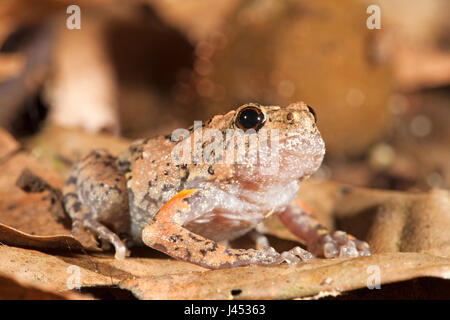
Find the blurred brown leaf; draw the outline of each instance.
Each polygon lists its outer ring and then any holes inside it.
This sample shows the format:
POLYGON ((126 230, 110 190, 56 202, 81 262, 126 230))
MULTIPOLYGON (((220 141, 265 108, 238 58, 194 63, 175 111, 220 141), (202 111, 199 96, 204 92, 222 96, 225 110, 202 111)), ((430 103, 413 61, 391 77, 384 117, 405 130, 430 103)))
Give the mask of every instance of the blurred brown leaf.
POLYGON ((375 33, 366 27, 366 9, 362 2, 354 0, 340 1, 338 6, 334 0, 306 1, 299 0, 269 1, 241 1, 228 17, 224 29, 197 45, 195 66, 192 78, 193 86, 203 104, 207 116, 226 112, 227 108, 251 101, 267 104, 287 105, 295 101, 304 101, 317 111, 318 124, 330 154, 339 155, 351 155, 360 154, 385 134, 391 116, 388 109, 388 100, 394 88, 388 61, 379 61, 374 54, 375 33))
POLYGON ((6 131, 1 128, 0 129, 0 163, 1 163, 3 159, 12 153, 18 150, 20 147, 19 143, 6 131))

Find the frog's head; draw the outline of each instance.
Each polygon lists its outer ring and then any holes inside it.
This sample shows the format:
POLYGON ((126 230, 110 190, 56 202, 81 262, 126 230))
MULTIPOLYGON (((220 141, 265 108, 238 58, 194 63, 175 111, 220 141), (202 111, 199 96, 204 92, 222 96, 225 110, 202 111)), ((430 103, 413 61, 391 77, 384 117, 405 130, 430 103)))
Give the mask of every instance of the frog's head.
POLYGON ((305 179, 317 170, 322 162, 325 152, 325 145, 316 124, 316 117, 313 109, 302 102, 290 104, 286 107, 272 106, 264 106, 254 103, 245 104, 234 111, 230 120, 230 127, 241 130, 245 132, 245 144, 248 150, 252 138, 256 138, 258 158, 247 155, 245 161, 236 164, 236 173, 238 178, 249 181, 262 182, 272 180, 285 181, 305 179))

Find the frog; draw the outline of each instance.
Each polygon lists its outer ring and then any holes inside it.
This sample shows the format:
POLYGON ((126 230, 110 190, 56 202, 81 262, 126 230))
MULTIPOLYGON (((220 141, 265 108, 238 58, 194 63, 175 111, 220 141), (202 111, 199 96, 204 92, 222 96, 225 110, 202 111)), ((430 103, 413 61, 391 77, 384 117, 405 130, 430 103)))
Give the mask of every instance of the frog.
POLYGON ((244 104, 224 114, 215 116, 206 122, 198 122, 188 129, 174 131, 169 135, 136 140, 118 156, 114 156, 104 149, 95 149, 71 168, 63 190, 63 202, 65 210, 72 219, 72 234, 76 236, 83 229, 95 235, 105 248, 114 246, 116 259, 124 259, 130 255, 130 248, 137 245, 145 245, 176 259, 211 269, 218 269, 244 266, 288 264, 293 265, 310 260, 315 257, 334 258, 341 257, 348 258, 371 255, 369 244, 341 230, 333 231, 323 226, 307 206, 298 199, 299 185, 319 169, 325 155, 325 143, 318 129, 316 115, 313 109, 304 102, 295 102, 283 107, 253 103, 244 104), (276 215, 284 226, 305 244, 306 249, 299 245, 281 253, 272 248, 265 234, 264 220, 276 215), (256 244, 254 248, 245 249, 229 247, 230 240, 249 234, 256 244), (256 151, 267 150, 246 157, 245 149, 256 145, 256 151), (244 147, 244 152, 238 155, 237 146, 244 147), (232 151, 220 153, 221 148, 232 151))

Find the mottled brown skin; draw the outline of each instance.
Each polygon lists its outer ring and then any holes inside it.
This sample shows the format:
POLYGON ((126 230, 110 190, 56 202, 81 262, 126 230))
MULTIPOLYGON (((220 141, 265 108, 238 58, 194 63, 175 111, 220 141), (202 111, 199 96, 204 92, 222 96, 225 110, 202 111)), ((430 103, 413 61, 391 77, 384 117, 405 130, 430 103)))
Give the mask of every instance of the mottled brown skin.
POLYGON ((128 238, 127 244, 145 244, 175 258, 210 268, 222 268, 246 265, 271 265, 286 261, 294 264, 301 260, 308 260, 312 257, 310 253, 298 247, 280 254, 270 247, 246 250, 226 248, 218 242, 233 239, 255 229, 264 219, 276 213, 292 232, 306 241, 309 250, 319 256, 327 257, 369 255, 368 245, 341 231, 331 233, 320 224, 296 198, 299 182, 309 177, 320 165, 325 149, 310 108, 301 102, 284 107, 247 104, 224 115, 214 117, 201 128, 190 128, 188 139, 172 141, 171 136, 136 141, 116 159, 103 150, 94 151, 72 168, 64 190, 65 209, 73 219, 73 231, 75 235, 81 226, 89 230, 104 242, 112 244, 115 248, 117 258, 124 258, 128 253, 127 247, 118 235, 128 238), (172 151, 186 143, 192 148, 197 140, 204 149, 212 142, 197 134, 202 129, 215 128, 225 138, 227 129, 236 129, 242 121, 238 119, 239 112, 253 107, 265 116, 258 129, 275 129, 279 131, 280 149, 280 169, 262 175, 259 170, 266 164, 232 163, 176 162, 172 157, 172 151))

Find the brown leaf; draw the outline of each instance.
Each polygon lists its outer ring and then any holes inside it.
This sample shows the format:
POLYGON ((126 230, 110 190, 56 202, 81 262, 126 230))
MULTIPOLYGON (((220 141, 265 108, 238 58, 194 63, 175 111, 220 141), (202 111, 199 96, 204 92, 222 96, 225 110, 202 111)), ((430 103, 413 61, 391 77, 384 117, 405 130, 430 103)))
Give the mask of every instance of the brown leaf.
MULTIPOLYGON (((0 235, 0 241, 14 245, 37 247, 44 248, 46 243, 51 247, 66 247, 73 244, 73 248, 79 247, 80 243, 70 236, 70 219, 62 212, 60 191, 64 183, 64 179, 47 165, 38 162, 24 152, 12 153, 0 163, 0 190, 0 224, 9 231, 0 235), (48 238, 42 237, 33 237, 37 235, 42 236, 57 236, 48 238), (29 189, 30 193, 24 192, 21 188, 29 189), (20 189, 15 183, 19 181, 20 189), (45 181, 41 178, 45 176, 45 181), (38 177, 35 173, 39 173, 38 177)), ((85 247, 93 251, 97 248, 96 242, 91 235, 84 233, 79 239, 85 247)), ((6 136, 4 132, 0 132, 0 138, 6 136)))
MULTIPOLYGON (((45 254, 41 252, 29 249, 16 248, 2 245, 0 248, 0 272, 6 275, 13 275, 19 279, 31 282, 37 282, 50 285, 57 291, 68 291, 67 282, 71 274, 68 268, 74 264, 64 261, 64 256, 61 257, 45 254)), ((112 285, 117 282, 117 279, 111 276, 107 276, 88 269, 81 269, 81 286, 108 285, 112 285)))
POLYGON ((63 184, 63 179, 57 174, 49 168, 38 163, 33 159, 22 152, 12 155, 6 162, 0 164, 0 181, 0 223, 2 223, 30 234, 48 235, 63 234, 68 234, 71 232, 54 219, 51 213, 51 198, 48 191, 37 193, 26 193, 16 186, 16 181, 23 171, 28 168, 44 177, 49 184, 56 188, 61 188, 63 184))
POLYGON ((0 243, 6 244, 12 246, 24 247, 28 247, 40 249, 52 249, 59 248, 57 249, 79 250, 83 247, 81 243, 73 237, 68 235, 44 236, 36 236, 30 235, 0 223, 0 243))
POLYGON ((63 291, 67 290, 67 283, 68 279, 71 274, 68 269, 71 265, 79 268, 80 272, 80 287, 116 286, 124 280, 129 278, 147 276, 150 274, 157 276, 162 276, 170 274, 186 274, 204 269, 194 265, 169 259, 128 258, 124 260, 117 260, 111 255, 103 255, 75 254, 72 252, 64 252, 64 255, 52 254, 43 253, 35 250, 18 248, 0 245, 0 273, 7 275, 13 275, 26 281, 33 281, 37 280, 42 283, 51 284, 56 290, 63 291))
POLYGON ((60 292, 55 290, 52 286, 40 284, 35 282, 31 283, 26 281, 20 280, 16 277, 12 275, 6 275, 0 274, 0 299, 4 300, 75 300, 90 299, 90 296, 82 295, 72 292, 60 292))
POLYGON ((134 278, 122 281, 119 287, 129 289, 140 299, 231 299, 235 298, 244 299, 289 299, 300 297, 314 296, 322 292, 340 292, 360 288, 364 288, 371 283, 370 277, 372 273, 370 266, 379 267, 382 284, 425 276, 450 278, 450 259, 433 256, 428 254, 406 253, 400 254, 381 254, 353 259, 334 259, 330 260, 316 259, 308 263, 294 267, 290 266, 262 267, 247 267, 182 274, 134 278))

